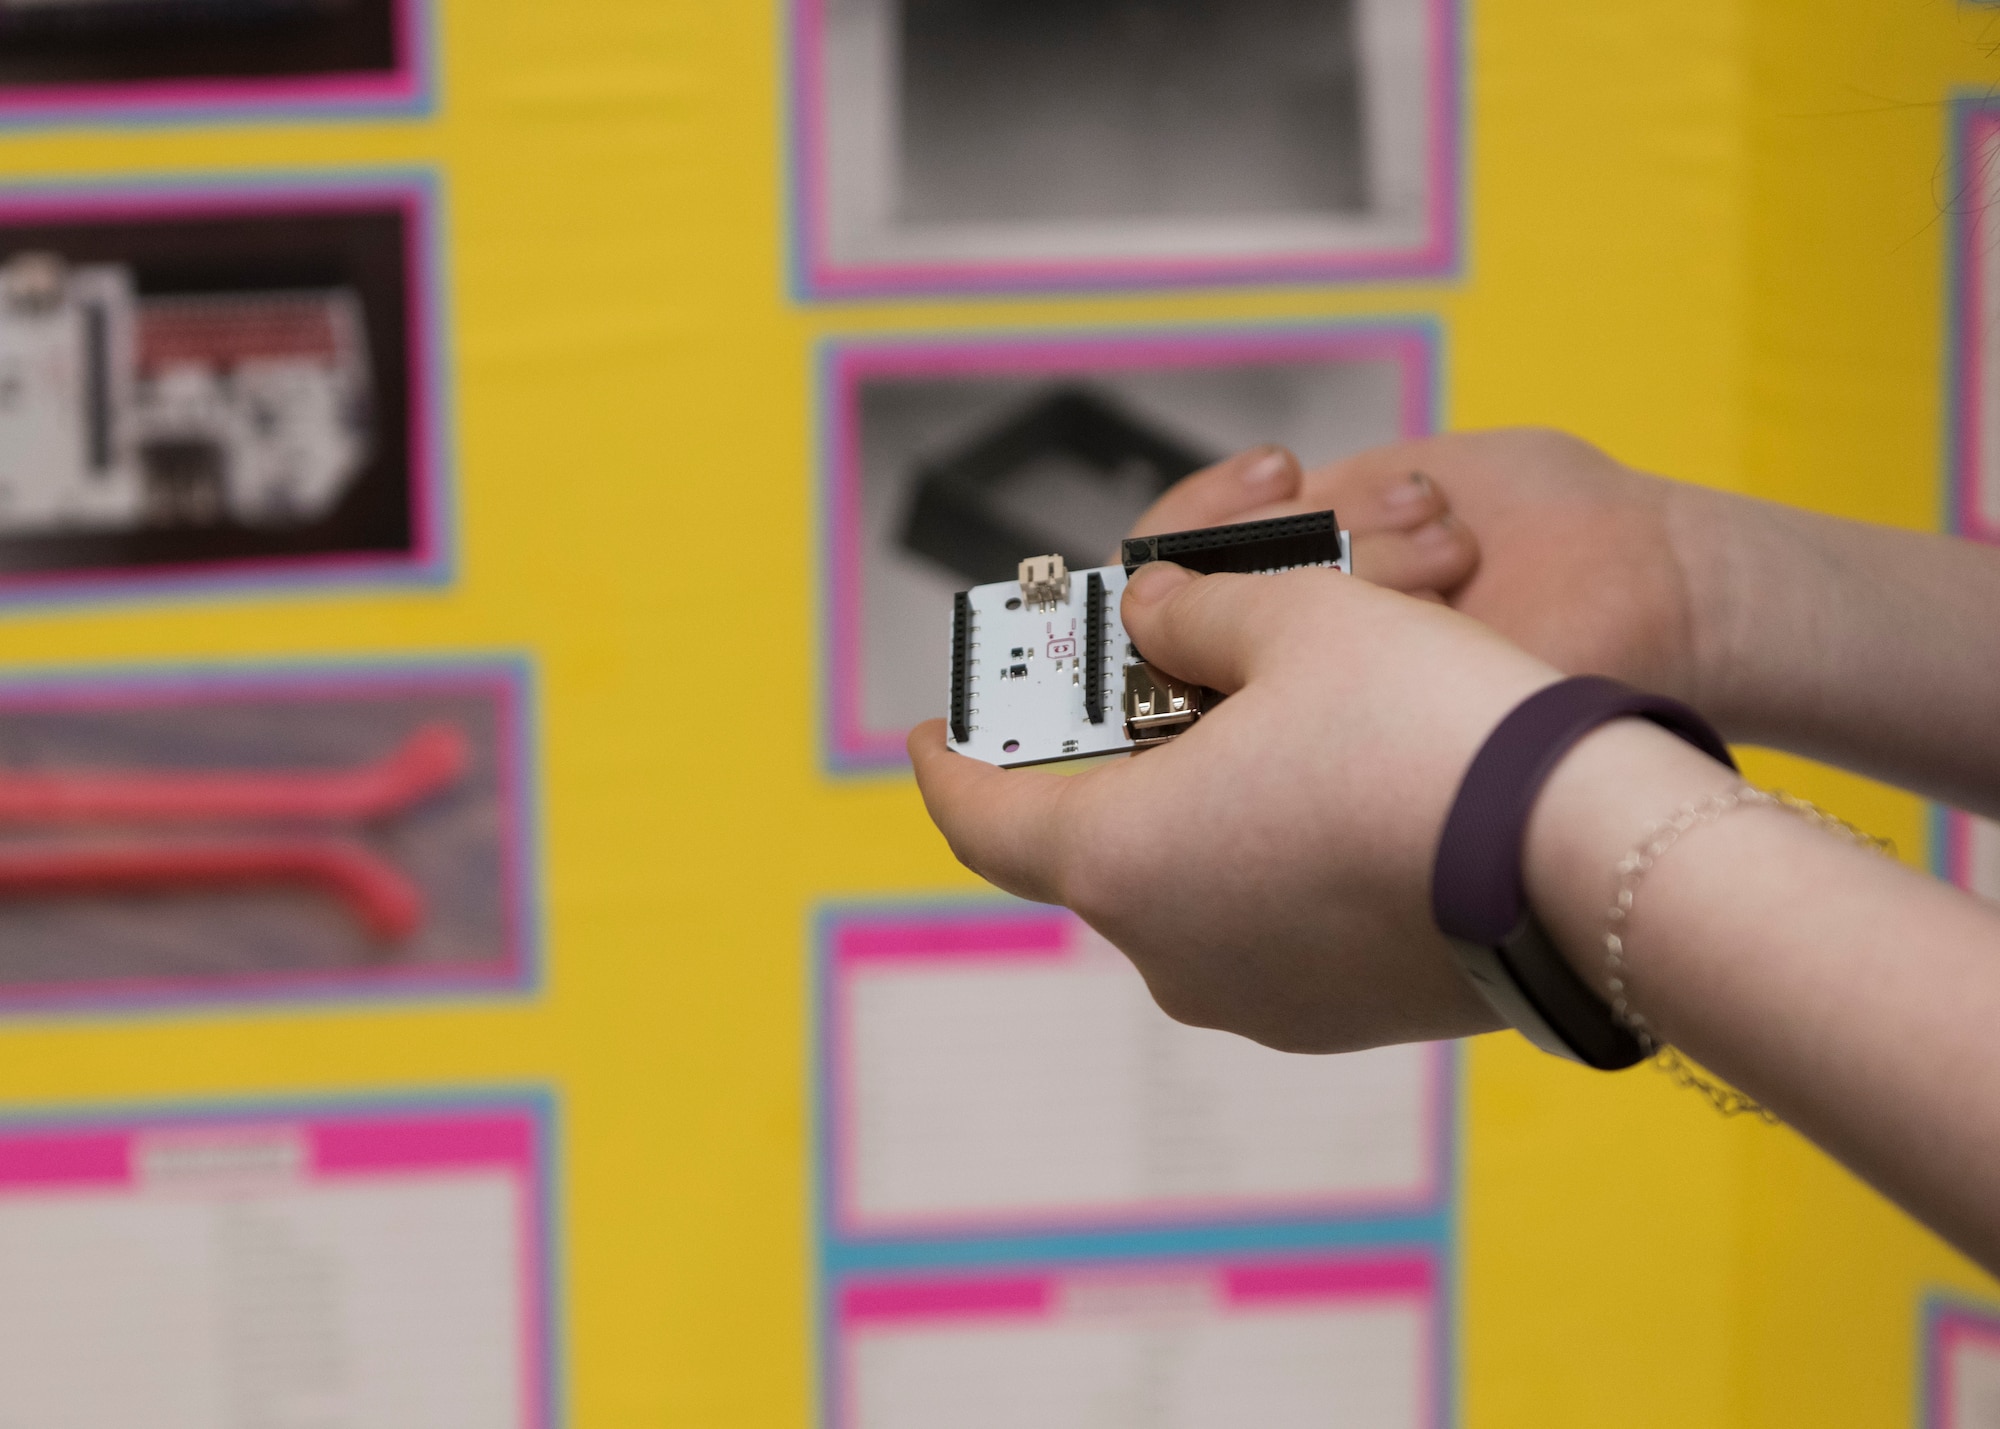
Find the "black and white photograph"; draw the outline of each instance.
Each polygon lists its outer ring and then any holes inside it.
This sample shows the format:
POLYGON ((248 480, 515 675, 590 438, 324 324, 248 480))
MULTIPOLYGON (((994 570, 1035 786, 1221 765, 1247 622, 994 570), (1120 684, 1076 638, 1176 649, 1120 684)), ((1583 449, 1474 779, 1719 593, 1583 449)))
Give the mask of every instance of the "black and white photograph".
POLYGON ((1149 5, 1116 0, 798 0, 800 63, 809 71, 799 135, 805 287, 818 294, 1176 282, 1265 277, 1353 278, 1441 271, 1452 263, 1452 6, 1439 0, 1175 0, 1149 5))
POLYGON ((426 0, 0 0, 0 123, 49 121, 297 108, 320 110, 410 108, 423 103, 428 82, 423 46, 426 0))
POLYGON ((287 195, 264 208, 190 206, 57 215, 0 208, 0 601, 93 583, 252 576, 291 581, 353 572, 414 573, 432 562, 437 540, 421 255, 421 209, 396 197, 330 200, 287 195))

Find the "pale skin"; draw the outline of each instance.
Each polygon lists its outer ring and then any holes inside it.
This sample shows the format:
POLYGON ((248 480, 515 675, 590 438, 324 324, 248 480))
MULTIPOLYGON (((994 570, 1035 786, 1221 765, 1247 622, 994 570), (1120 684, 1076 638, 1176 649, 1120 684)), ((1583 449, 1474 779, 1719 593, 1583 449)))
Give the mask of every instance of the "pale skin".
MULTIPOLYGON (((1076 775, 1000 770, 948 752, 939 721, 914 731, 910 749, 927 806, 962 861, 1005 890, 1073 908, 1129 955, 1168 1014, 1300 1053, 1494 1031, 1498 1021, 1454 970, 1428 912, 1431 859, 1459 778, 1491 727, 1526 695, 1567 673, 1606 673, 1692 700, 1730 736, 1832 759, 1983 812, 2000 813, 2000 551, 1815 516, 1641 476, 1582 443, 1547 432, 1496 432, 1403 444, 1308 474, 1273 451, 1252 452, 1187 479, 1142 519, 1139 530, 1167 530, 1333 505, 1356 535, 1357 581, 1326 571, 1207 578, 1159 565, 1134 576, 1121 613, 1149 660, 1232 696, 1174 744, 1076 775)), ((1751 807, 1689 832, 1646 877, 1624 937, 1631 1000, 1662 1035, 1773 1109, 1989 1269, 2000 1273, 2000 916, 1999 910, 1789 814, 1751 807)), ((1591 735, 1559 766, 1534 809, 1522 873, 1531 902, 1566 957, 1601 989, 1613 868, 1655 820, 1735 780, 1728 771, 1651 725, 1623 721, 1591 735)))

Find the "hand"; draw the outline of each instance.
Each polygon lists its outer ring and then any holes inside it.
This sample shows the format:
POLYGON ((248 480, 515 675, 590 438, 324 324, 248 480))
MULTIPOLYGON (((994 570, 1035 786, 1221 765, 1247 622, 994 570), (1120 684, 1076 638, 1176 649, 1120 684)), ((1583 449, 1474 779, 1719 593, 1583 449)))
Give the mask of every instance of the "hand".
POLYGON ((1708 519, 1723 496, 1636 473, 1586 443, 1553 431, 1522 429, 1441 436, 1390 445, 1296 476, 1278 470, 1249 481, 1251 452, 1185 479, 1140 519, 1135 534, 1333 508, 1355 535, 1355 572, 1376 583, 1411 591, 1432 590, 1566 673, 1602 673, 1698 703, 1707 691, 1703 655, 1716 641, 1696 616, 1709 608, 1695 573, 1722 523, 1708 519))
POLYGON ((1498 1022, 1457 971, 1428 911, 1430 875, 1437 839, 1461 775, 1492 726, 1556 672, 1464 616, 1327 570, 1203 577, 1159 564, 1135 574, 1121 608, 1128 632, 1161 668, 1231 695, 1173 743, 1069 776, 1038 770, 1001 770, 949 751, 941 720, 917 727, 909 746, 926 805, 963 863, 999 886, 1027 898, 1068 905, 1133 959, 1160 1005, 1178 1021, 1230 1029, 1282 1050, 1327 1052, 1491 1030, 1498 1022))
POLYGON ((1133 525, 1131 536, 1183 530, 1332 507, 1353 538, 1354 572, 1372 583, 1407 592, 1436 595, 1458 588, 1479 564, 1479 548, 1470 529, 1452 516, 1445 494, 1435 484, 1409 480, 1409 471, 1324 469, 1308 477, 1293 454, 1278 446, 1251 448, 1183 479, 1158 499, 1133 525))
POLYGON ((2000 550, 1965 541, 1844 520, 1638 473, 1579 440, 1545 430, 1506 430, 1436 437, 1384 447, 1294 478, 1284 472, 1261 488, 1227 464, 1189 478, 1164 496, 1141 522, 1151 531, 1333 507, 1356 536, 1356 573, 1401 589, 1432 590, 1566 674, 1603 674, 1676 696, 1700 708, 1732 741, 1770 745, 1850 768, 1988 816, 2000 817, 2000 681, 1991 611, 2000 608, 2000 550), (1404 501, 1460 528, 1460 576, 1413 559, 1424 529, 1399 528, 1391 511, 1402 482, 1434 492, 1427 502, 1404 501))
POLYGON ((1477 536, 1482 554, 1478 569, 1451 593, 1451 603, 1568 674, 1605 674, 1699 704, 1706 690, 1702 657, 1711 642, 1698 595, 1707 593, 1701 573, 1713 504, 1730 498, 1632 471, 1589 443, 1548 430, 1514 429, 1442 436, 1369 451, 1319 476, 1325 482, 1359 483, 1417 469, 1442 488, 1458 516, 1477 536))

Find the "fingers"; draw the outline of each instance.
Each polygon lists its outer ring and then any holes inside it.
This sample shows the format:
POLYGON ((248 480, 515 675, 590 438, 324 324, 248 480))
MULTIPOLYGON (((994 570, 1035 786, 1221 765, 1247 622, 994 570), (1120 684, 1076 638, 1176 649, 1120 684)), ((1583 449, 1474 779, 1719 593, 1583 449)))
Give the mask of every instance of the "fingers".
POLYGON ((1422 469, 1424 443, 1408 442, 1371 450, 1304 474, 1295 456, 1283 447, 1268 445, 1248 449, 1189 476, 1165 493, 1133 524, 1132 536, 1191 529, 1262 517, 1333 508, 1349 531, 1413 530, 1444 514, 1450 505, 1443 491, 1422 469))
MULTIPOLYGON (((1278 636, 1301 593, 1302 582, 1323 574, 1303 571, 1292 575, 1197 575, 1181 567, 1160 561, 1140 569, 1127 584, 1120 611, 1127 632, 1148 662, 1180 679, 1230 694, 1246 684, 1264 646, 1278 636)), ((1344 582, 1347 577, 1325 572, 1323 578, 1344 582)))
POLYGON ((1334 508, 1353 537, 1354 573, 1374 584, 1408 593, 1451 592, 1472 576, 1480 560, 1477 540, 1468 526, 1453 515, 1446 493, 1422 469, 1411 464, 1421 456, 1412 443, 1365 453, 1307 474, 1300 499, 1301 509, 1334 508))
POLYGON ((1295 498, 1304 477, 1296 456, 1280 446, 1253 447, 1186 477, 1158 499, 1136 522, 1129 534, 1144 535, 1227 524, 1243 519, 1260 508, 1295 498))
POLYGON ((948 749, 944 721, 935 719, 916 726, 909 737, 908 750, 926 808, 961 862, 996 886, 1025 898, 1048 903, 1061 902, 1058 885, 1068 824, 1059 811, 1072 779, 1033 770, 1004 770, 948 749))
POLYGON ((1452 591, 1469 579, 1479 564, 1479 546, 1470 529, 1447 511, 1413 530, 1373 531, 1352 536, 1353 573, 1373 584, 1409 593, 1452 591))
POLYGON ((1422 469, 1400 464, 1381 467, 1362 466, 1353 461, 1319 469, 1307 475, 1302 485, 1302 499, 1337 510, 1345 527, 1353 532, 1412 531, 1448 513, 1449 501, 1442 489, 1422 469))
POLYGON ((1433 439, 1416 439, 1375 447, 1310 470, 1302 481, 1302 496, 1339 510, 1349 530, 1410 529, 1438 516, 1450 504, 1437 470, 1438 449, 1433 439))
POLYGON ((1354 572, 1371 583, 1408 593, 1451 592, 1472 576, 1479 562, 1478 543, 1469 527, 1452 515, 1446 493, 1417 464, 1425 454, 1426 443, 1407 442, 1372 450, 1304 474, 1290 452, 1276 446, 1255 447, 1190 476, 1166 493, 1135 523, 1132 535, 1150 534, 1333 508, 1354 537, 1354 572))

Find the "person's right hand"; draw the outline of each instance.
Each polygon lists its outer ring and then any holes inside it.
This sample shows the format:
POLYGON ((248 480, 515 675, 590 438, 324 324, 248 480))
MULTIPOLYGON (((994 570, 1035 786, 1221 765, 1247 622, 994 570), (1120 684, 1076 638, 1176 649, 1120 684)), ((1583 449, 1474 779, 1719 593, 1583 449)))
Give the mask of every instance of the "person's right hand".
POLYGON ((1327 570, 1201 576, 1161 563, 1137 571, 1121 600, 1125 629, 1160 669, 1229 695, 1184 733, 1160 747, 1075 772, 997 768, 951 749, 942 719, 917 726, 908 748, 926 806, 963 864, 1018 897, 1070 907, 1133 960, 1160 1006, 1179 1021, 1234 1031, 1283 1050, 1324 1052, 1490 1031, 1498 1021, 1457 968, 1430 915, 1430 876, 1440 829, 1467 764, 1495 723, 1557 673, 1467 617, 1327 570))

